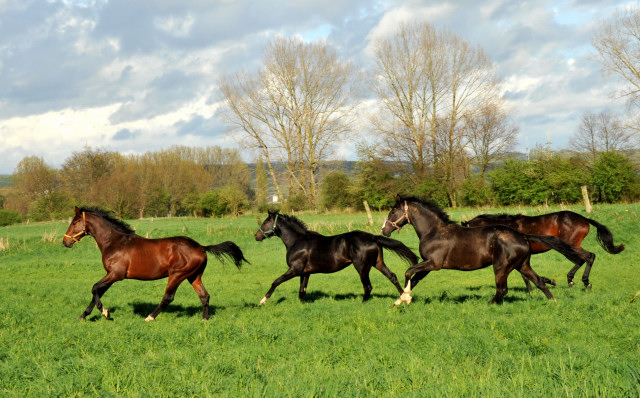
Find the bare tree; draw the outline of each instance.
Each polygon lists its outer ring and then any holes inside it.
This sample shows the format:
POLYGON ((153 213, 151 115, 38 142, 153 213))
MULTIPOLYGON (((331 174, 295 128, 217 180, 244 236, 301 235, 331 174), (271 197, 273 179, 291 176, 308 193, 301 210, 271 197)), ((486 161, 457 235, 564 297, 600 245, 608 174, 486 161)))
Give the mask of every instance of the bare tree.
POLYGON ((223 116, 228 123, 245 134, 247 146, 258 149, 264 158, 278 195, 283 196, 273 165, 274 160, 285 161, 290 193, 301 192, 306 195, 311 203, 315 202, 317 194, 317 172, 321 161, 327 157, 333 143, 342 139, 350 130, 354 107, 351 90, 354 86, 356 72, 351 63, 340 60, 335 52, 324 42, 306 43, 299 39, 278 37, 266 45, 262 68, 256 73, 240 72, 231 77, 224 77, 219 84, 226 103, 223 116))
POLYGON ((633 133, 623 125, 619 118, 613 113, 609 111, 602 111, 598 113, 587 112, 583 115, 576 132, 570 139, 569 144, 570 149, 586 154, 591 162, 595 162, 600 153, 612 151, 624 151, 634 149, 633 133))
POLYGON ((640 8, 636 6, 631 6, 623 10, 619 11, 609 20, 602 21, 598 30, 595 31, 592 44, 598 52, 599 58, 606 72, 618 74, 629 84, 622 93, 634 106, 640 106, 640 8))
POLYGON ((466 124, 466 133, 468 137, 468 148, 472 151, 474 162, 479 168, 482 176, 486 173, 488 165, 500 158, 500 156, 513 149, 517 143, 517 137, 519 133, 519 128, 508 117, 502 106, 502 102, 489 103, 480 107, 479 112, 475 115, 467 117, 466 124))
POLYGON ((463 134, 467 118, 476 114, 483 103, 492 102, 499 97, 494 66, 482 49, 471 45, 449 31, 439 31, 427 24, 401 25, 397 33, 391 38, 378 38, 374 44, 376 62, 373 72, 373 89, 381 101, 381 109, 373 119, 373 126, 382 136, 387 151, 383 154, 396 160, 410 163, 416 182, 424 178, 431 167, 435 174, 444 178, 452 205, 456 205, 456 180, 459 173, 456 169, 460 164, 459 159, 466 145, 466 140, 463 134))

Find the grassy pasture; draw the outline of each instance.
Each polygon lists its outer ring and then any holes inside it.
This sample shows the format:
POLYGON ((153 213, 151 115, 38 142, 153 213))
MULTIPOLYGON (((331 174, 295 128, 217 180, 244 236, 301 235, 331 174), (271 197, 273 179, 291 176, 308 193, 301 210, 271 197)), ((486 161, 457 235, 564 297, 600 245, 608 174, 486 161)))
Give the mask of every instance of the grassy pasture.
MULTIPOLYGON (((257 242, 252 238, 257 228, 254 215, 231 219, 148 219, 130 221, 140 235, 152 237, 187 235, 206 245, 233 239, 252 263, 239 271, 229 263, 222 266, 212 255, 203 278, 216 314, 207 322, 201 321, 200 301, 186 281, 178 290, 175 301, 150 324, 143 320, 160 301, 167 280, 148 282, 127 280, 114 284, 102 299, 112 318, 106 321, 96 310, 84 323, 76 320, 89 302, 91 285, 104 275, 98 248, 90 236, 69 250, 60 243, 68 222, 26 224, 0 228, 0 396, 341 396, 640 396, 640 300, 630 301, 640 289, 638 227, 640 223, 640 204, 597 206, 591 216, 611 228, 617 243, 625 242, 627 249, 619 255, 609 255, 596 243, 594 227, 582 246, 598 255, 591 274, 593 290, 582 289, 579 270, 574 288, 567 288, 565 276, 572 264, 554 252, 533 256, 532 266, 540 274, 556 279, 559 285, 551 290, 558 302, 547 301, 540 290, 528 295, 517 272, 509 277, 509 291, 502 305, 487 305, 495 291, 492 269, 471 272, 445 271, 431 273, 414 291, 414 304, 393 309, 391 305, 398 295, 393 286, 375 269, 370 273, 374 289, 370 302, 362 303, 362 289, 357 273, 352 268, 330 275, 311 275, 306 301, 297 301, 298 279, 282 284, 263 308, 256 306, 273 280, 286 270, 284 245, 278 238, 257 242)), ((300 214, 310 228, 329 235, 357 228, 376 233, 386 214, 375 214, 375 226, 368 226, 365 214, 300 214)), ((410 226, 392 236, 417 250, 417 237, 410 226)), ((406 265, 390 252, 385 261, 402 281, 406 265)), ((461 209, 449 212, 453 220, 467 220, 485 210, 461 209)), ((508 211, 537 214, 558 208, 521 208, 508 211)))

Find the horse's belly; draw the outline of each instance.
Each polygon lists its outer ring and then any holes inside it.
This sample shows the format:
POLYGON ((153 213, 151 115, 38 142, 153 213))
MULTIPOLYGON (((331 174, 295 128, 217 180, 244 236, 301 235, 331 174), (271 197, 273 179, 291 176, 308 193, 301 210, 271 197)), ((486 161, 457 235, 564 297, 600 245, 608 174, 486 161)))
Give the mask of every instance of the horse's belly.
POLYGON ((491 253, 484 248, 478 247, 460 247, 449 251, 446 257, 442 263, 442 269, 454 269, 466 271, 470 270, 474 270, 486 267, 492 264, 492 260, 491 253))
POLYGON ((169 273, 169 265, 147 257, 141 256, 132 256, 128 267, 127 268, 126 278, 130 279, 145 280, 154 280, 168 277, 169 273))

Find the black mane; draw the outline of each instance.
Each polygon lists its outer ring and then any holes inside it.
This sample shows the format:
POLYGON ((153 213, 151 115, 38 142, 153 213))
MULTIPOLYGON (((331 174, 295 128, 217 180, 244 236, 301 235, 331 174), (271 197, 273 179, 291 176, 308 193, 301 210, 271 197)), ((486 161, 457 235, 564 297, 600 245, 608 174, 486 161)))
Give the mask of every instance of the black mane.
POLYGON ((300 230, 302 230, 298 232, 308 233, 314 231, 310 231, 307 226, 303 221, 296 217, 292 215, 288 215, 282 214, 279 213, 279 217, 285 221, 291 223, 294 228, 300 230))
POLYGON ((123 233, 128 234, 134 234, 135 230, 131 226, 125 222, 114 217, 111 212, 97 207, 82 207, 78 210, 103 218, 112 224, 114 228, 123 233))
POLYGON ((435 214, 438 218, 447 224, 457 224, 450 219, 448 214, 441 209, 436 203, 430 200, 423 198, 412 196, 408 197, 403 197, 402 200, 405 201, 418 204, 424 207, 435 214))
POLYGON ((510 222, 514 221, 521 216, 521 214, 513 215, 505 213, 502 213, 498 214, 484 214, 478 215, 475 219, 497 220, 507 221, 510 222))

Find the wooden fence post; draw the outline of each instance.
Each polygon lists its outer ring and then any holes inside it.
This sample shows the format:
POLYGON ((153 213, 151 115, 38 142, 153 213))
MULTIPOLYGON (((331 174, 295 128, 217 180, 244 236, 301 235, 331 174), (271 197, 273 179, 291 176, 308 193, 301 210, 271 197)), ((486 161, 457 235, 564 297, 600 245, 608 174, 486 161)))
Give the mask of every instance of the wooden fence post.
POLYGON ((372 225, 373 225, 373 220, 369 205, 367 201, 365 200, 363 200, 363 204, 365 208, 369 220, 369 224, 372 225))
POLYGON ((587 186, 581 186, 582 194, 584 202, 586 213, 591 213, 592 209, 590 202, 588 193, 587 186))

